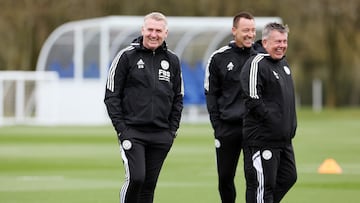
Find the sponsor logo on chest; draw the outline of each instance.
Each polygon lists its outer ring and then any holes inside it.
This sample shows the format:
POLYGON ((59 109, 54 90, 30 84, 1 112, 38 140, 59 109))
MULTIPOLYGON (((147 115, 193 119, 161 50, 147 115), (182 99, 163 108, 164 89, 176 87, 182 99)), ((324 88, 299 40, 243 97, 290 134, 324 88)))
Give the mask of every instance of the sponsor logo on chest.
MULTIPOLYGON (((169 70, 169 66, 170 66, 168 61, 164 60, 163 59, 160 63, 160 68, 158 70, 158 74, 159 80, 164 81, 170 82, 170 77, 171 75, 169 70)), ((141 58, 137 63, 137 64, 138 69, 144 69, 145 67, 145 63, 141 58)))
POLYGON ((169 62, 165 60, 162 60, 160 64, 161 68, 160 70, 159 68, 159 80, 161 80, 165 81, 170 82, 170 74, 171 76, 169 69, 169 62))

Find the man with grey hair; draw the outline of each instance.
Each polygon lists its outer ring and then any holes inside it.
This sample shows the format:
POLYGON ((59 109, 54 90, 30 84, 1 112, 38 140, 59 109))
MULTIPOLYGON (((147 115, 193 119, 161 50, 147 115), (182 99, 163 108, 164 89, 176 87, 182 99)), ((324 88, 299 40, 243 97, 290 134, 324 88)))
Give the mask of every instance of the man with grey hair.
POLYGON ((157 182, 163 163, 172 145, 179 127, 183 105, 183 88, 179 58, 167 48, 165 41, 168 34, 167 20, 164 15, 158 12, 154 12, 145 16, 141 32, 142 36, 135 39, 130 45, 119 52, 113 61, 109 70, 104 101, 110 118, 115 129, 120 146, 121 157, 125 168, 125 181, 120 192, 120 203, 152 203, 157 182))
POLYGON ((294 138, 297 126, 294 86, 289 65, 285 57, 288 44, 288 27, 278 23, 269 23, 264 28, 262 34, 262 40, 257 41, 253 47, 254 54, 245 64, 241 72, 240 79, 244 94, 245 103, 248 113, 244 119, 243 140, 244 168, 246 183, 246 203, 278 203, 296 182, 297 176, 292 140, 294 138))

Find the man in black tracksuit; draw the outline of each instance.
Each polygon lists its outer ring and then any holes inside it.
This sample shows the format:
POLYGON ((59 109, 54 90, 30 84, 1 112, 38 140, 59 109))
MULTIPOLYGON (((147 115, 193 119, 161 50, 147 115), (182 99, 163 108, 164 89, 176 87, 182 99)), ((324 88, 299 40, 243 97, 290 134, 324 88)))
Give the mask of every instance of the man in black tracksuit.
POLYGON ((218 178, 218 187, 222 203, 235 203, 236 195, 236 190, 234 180, 242 145, 242 116, 245 112, 245 107, 241 95, 240 72, 243 65, 250 56, 250 49, 255 39, 256 34, 254 18, 250 13, 242 12, 233 17, 233 24, 232 33, 234 37, 234 41, 214 52, 209 61, 206 71, 205 84, 204 83, 208 111, 213 129, 214 129, 218 178))
POLYGON ((285 57, 287 47, 288 27, 277 23, 270 23, 264 27, 262 35, 262 41, 258 41, 254 46, 254 51, 257 53, 249 59, 244 66, 241 73, 241 82, 245 97, 245 103, 249 112, 244 119, 243 141, 244 145, 243 151, 244 155, 244 169, 246 181, 246 203, 278 203, 295 183, 297 178, 294 154, 292 143, 292 139, 295 135, 297 124, 295 105, 294 87, 290 69, 285 57))
POLYGON ((132 44, 118 53, 111 65, 107 81, 104 101, 106 105, 109 116, 117 133, 120 146, 121 155, 124 165, 126 178, 120 192, 120 203, 152 203, 154 198, 154 192, 161 168, 166 157, 171 147, 177 131, 179 127, 183 105, 183 88, 180 65, 178 57, 172 52, 168 50, 165 41, 167 34, 167 21, 164 15, 157 12, 147 14, 144 19, 144 24, 142 28, 142 36, 134 40, 132 44))

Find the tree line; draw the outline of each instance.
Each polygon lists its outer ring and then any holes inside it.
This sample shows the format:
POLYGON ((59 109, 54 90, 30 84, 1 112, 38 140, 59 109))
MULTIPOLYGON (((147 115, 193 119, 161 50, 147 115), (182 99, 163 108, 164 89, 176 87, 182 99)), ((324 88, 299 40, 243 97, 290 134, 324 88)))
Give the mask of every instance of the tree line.
POLYGON ((319 0, 315 1, 309 0, 300 1, 296 0, 259 0, 255 1, 249 0, 202 0, 198 1, 188 0, 151 0, 64 0, 60 1, 48 0, 0 0, 0 70, 34 70, 39 52, 45 40, 54 29, 62 24, 70 21, 112 15, 143 15, 152 11, 160 11, 169 16, 232 16, 240 11, 248 11, 257 16, 278 16, 282 18, 284 23, 290 27, 289 44, 287 55, 289 62, 292 66, 296 85, 296 90, 301 97, 301 105, 310 105, 312 100, 311 85, 314 78, 323 81, 324 93, 324 103, 327 107, 358 106, 360 102, 360 34, 360 0, 319 0))

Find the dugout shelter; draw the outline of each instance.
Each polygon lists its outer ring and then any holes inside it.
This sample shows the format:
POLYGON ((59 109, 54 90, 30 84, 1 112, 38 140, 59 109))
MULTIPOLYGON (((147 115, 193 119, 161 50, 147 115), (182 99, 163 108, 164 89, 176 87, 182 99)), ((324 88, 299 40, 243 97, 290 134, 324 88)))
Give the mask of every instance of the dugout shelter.
MULTIPOLYGON (((109 123, 105 107, 103 102, 107 72, 113 59, 119 50, 129 45, 132 40, 141 34, 140 30, 143 23, 143 16, 108 16, 65 23, 54 30, 44 43, 39 55, 35 73, 7 73, 0 78, 0 92, 2 109, 0 113, 0 125, 7 122, 14 123, 56 124, 61 125, 69 124, 74 125, 104 124, 109 123), (7 95, 11 88, 5 81, 14 81, 14 105, 9 105, 7 95), (32 81, 31 87, 26 87, 27 81, 32 81), (5 111, 6 105, 14 109, 5 111), (27 75, 20 78, 21 74, 27 75)), ((166 40, 168 47, 180 57, 183 75, 185 92, 183 121, 207 121, 208 117, 205 107, 205 99, 203 86, 205 66, 211 53, 220 47, 226 45, 232 39, 231 30, 233 17, 178 17, 168 16, 169 34, 166 40)), ((261 35, 261 31, 265 24, 271 22, 281 22, 280 17, 255 17, 258 39, 261 35)))

